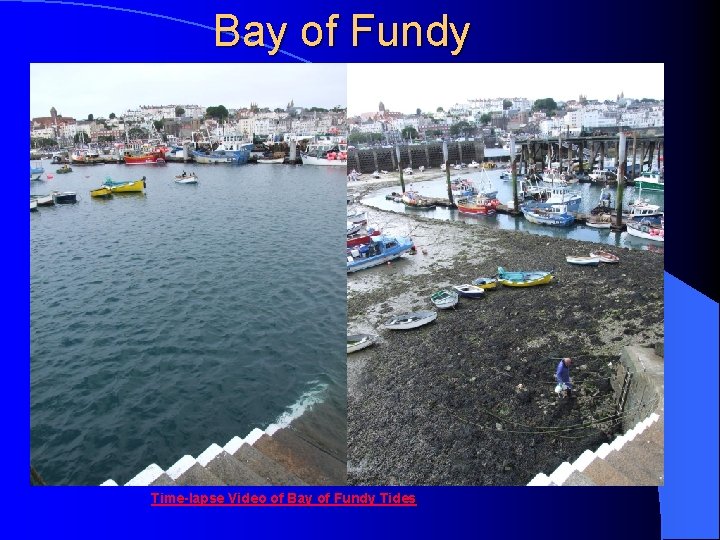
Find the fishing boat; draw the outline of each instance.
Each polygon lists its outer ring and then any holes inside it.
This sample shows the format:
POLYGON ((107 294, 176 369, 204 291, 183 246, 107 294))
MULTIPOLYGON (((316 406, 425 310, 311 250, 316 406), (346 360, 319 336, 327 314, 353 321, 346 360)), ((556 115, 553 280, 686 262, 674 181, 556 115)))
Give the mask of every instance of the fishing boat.
POLYGON ((532 204, 529 203, 521 205, 521 210, 526 219, 532 223, 543 225, 558 226, 570 226, 574 221, 574 216, 568 210, 567 206, 562 204, 536 203, 532 204))
POLYGON ((379 336, 368 334, 356 334, 354 335, 347 335, 347 354, 349 354, 368 347, 374 344, 377 340, 379 336))
POLYGON ((347 154, 348 146, 345 142, 335 143, 326 141, 309 144, 305 153, 301 153, 301 157, 303 165, 336 166, 347 167, 347 154))
POLYGON ((657 242, 664 242, 664 226, 653 223, 648 220, 638 222, 634 221, 627 222, 627 232, 629 235, 657 242))
POLYGON ((600 256, 566 256, 566 261, 571 264, 589 266, 597 266, 600 262, 600 256))
POLYGON ((417 191, 411 190, 406 190, 403 194, 401 199, 406 208, 421 210, 427 210, 434 209, 436 205, 431 199, 421 196, 417 191))
POLYGON ((382 236, 372 237, 371 243, 346 249, 347 265, 347 272, 349 273, 369 268, 392 261, 414 248, 411 238, 395 237, 380 235, 382 236))
POLYGON ((37 202, 37 206, 51 206, 55 204, 55 202, 52 193, 51 194, 39 195, 30 195, 31 199, 33 199, 37 202))
POLYGON ((459 296, 469 298, 478 298, 483 297, 485 293, 484 289, 478 286, 469 284, 461 284, 463 285, 452 286, 459 296))
POLYGON ((454 197, 469 197, 477 194, 478 190, 471 180, 467 179, 460 179, 451 181, 451 191, 454 197))
POLYGON ((188 174, 184 172, 182 173, 184 174, 175 176, 175 183, 184 184, 198 184, 198 178, 195 173, 188 174))
POLYGON ((52 193, 55 204, 73 204, 77 202, 77 196, 75 192, 65 192, 53 191, 52 193))
POLYGON ((491 199, 485 196, 478 196, 470 199, 459 199, 456 203, 457 208, 460 213, 470 215, 492 215, 496 213, 497 206, 501 203, 496 199, 491 199))
POLYGON ((206 164, 231 163, 239 164, 246 163, 249 156, 249 151, 247 157, 245 157, 243 162, 235 153, 223 150, 216 150, 212 152, 193 151, 192 156, 197 164, 206 164))
POLYGON ((657 191, 664 191, 664 179, 658 171, 644 171, 635 180, 635 185, 648 190, 657 191))
POLYGON ((433 322, 437 317, 437 311, 418 311, 396 315, 382 324, 383 328, 391 330, 406 330, 416 328, 433 322))
POLYGON ((347 234, 346 247, 351 248, 357 246, 368 244, 372 242, 372 237, 380 236, 381 233, 379 229, 375 229, 371 227, 367 228, 358 227, 356 230, 353 226, 353 230, 349 229, 347 234))
POLYGON ((498 267, 498 282, 505 286, 516 287, 527 287, 545 284, 549 283, 554 277, 551 272, 542 271, 520 272, 522 271, 510 272, 506 271, 503 267, 498 267))
POLYGON ((102 186, 92 190, 90 192, 91 197, 100 198, 107 198, 112 196, 112 189, 108 186, 102 186))
POLYGON ((582 197, 577 193, 570 191, 566 182, 551 182, 549 188, 549 195, 545 201, 546 203, 550 204, 565 205, 568 212, 578 212, 580 208, 582 197))
POLYGON ((618 256, 606 251, 594 251, 590 253, 590 257, 599 257, 600 262, 612 264, 616 263, 620 260, 618 256))
POLYGON ((37 201, 37 200, 31 197, 30 200, 30 211, 37 211, 38 206, 37 201))
POLYGON ((108 177, 106 179, 103 183, 103 185, 109 187, 113 193, 131 193, 142 192, 146 186, 146 179, 143 175, 143 178, 135 181, 119 182, 114 181, 108 177))
POLYGON ((454 308, 457 304, 459 300, 459 294, 454 291, 445 290, 441 290, 432 294, 430 298, 432 303, 439 309, 447 309, 454 308))
POLYGON ((497 287, 497 278, 493 277, 480 277, 471 281, 472 285, 479 287, 485 290, 494 289, 497 287))
POLYGON ((125 165, 150 164, 165 164, 165 153, 158 151, 140 152, 126 151, 123 157, 125 165))

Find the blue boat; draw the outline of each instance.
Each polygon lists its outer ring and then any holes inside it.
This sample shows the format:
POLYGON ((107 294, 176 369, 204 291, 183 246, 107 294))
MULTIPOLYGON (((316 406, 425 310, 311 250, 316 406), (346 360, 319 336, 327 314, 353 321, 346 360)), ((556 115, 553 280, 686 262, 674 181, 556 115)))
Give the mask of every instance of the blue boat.
POLYGON ((216 150, 211 152, 193 151, 191 153, 196 163, 203 164, 225 163, 240 164, 246 164, 250 156, 250 150, 242 149, 240 150, 216 150))
POLYGON ((40 165, 34 167, 31 163, 30 170, 30 179, 33 180, 40 180, 42 175, 44 172, 44 168, 40 165))
POLYGON ((536 203, 525 203, 520 208, 526 219, 532 223, 544 225, 557 226, 569 226, 574 222, 574 218, 573 214, 569 213, 566 205, 560 204, 536 203))
POLYGON ((367 244, 352 247, 346 249, 347 263, 347 272, 349 273, 369 268, 389 262, 399 257, 406 252, 410 251, 414 246, 411 238, 384 236, 371 237, 371 242, 367 244))

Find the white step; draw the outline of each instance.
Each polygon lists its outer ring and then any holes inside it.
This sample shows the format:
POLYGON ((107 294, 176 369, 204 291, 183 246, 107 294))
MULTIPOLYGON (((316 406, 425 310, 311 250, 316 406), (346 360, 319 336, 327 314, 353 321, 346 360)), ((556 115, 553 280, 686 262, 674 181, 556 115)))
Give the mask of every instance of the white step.
POLYGON ((126 483, 125 486, 149 486, 154 481, 161 476, 165 472, 157 464, 153 463, 147 467, 126 483))

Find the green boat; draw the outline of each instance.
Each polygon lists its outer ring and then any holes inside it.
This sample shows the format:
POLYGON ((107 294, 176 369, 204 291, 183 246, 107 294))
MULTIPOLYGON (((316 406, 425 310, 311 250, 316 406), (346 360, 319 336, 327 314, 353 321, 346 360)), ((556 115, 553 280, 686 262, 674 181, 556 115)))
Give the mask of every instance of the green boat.
POLYGON ((657 172, 650 172, 648 171, 643 173, 635 179, 635 186, 637 186, 647 190, 658 191, 664 191, 664 178, 657 172))

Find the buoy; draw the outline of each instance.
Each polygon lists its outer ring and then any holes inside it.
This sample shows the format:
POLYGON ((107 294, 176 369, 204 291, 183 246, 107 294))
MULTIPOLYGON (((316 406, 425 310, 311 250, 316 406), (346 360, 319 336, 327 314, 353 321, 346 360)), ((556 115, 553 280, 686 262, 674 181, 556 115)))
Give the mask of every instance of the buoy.
POLYGON ((49 179, 51 179, 55 177, 51 174, 48 174, 47 177, 49 179))

